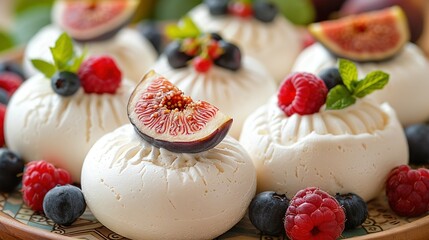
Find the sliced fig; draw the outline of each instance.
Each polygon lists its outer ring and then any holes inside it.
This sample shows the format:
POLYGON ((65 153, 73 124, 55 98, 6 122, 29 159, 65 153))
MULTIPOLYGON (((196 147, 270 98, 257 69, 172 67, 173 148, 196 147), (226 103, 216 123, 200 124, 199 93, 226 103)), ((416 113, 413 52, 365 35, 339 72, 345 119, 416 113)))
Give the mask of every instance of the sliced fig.
POLYGON ((81 42, 105 40, 113 36, 132 19, 139 3, 139 0, 81 0, 77 1, 63 0, 59 0, 55 2, 53 10, 53 21, 56 23, 74 39, 81 42))
POLYGON ((410 35, 405 15, 401 8, 395 6, 378 11, 370 12, 334 20, 311 24, 309 29, 313 36, 331 52, 337 56, 360 62, 375 61, 380 61, 390 58, 399 52, 408 41, 410 35))
POLYGON ((127 109, 130 121, 134 126, 139 135, 154 146, 166 149, 170 151, 184 153, 195 153, 204 151, 214 147, 223 140, 230 128, 233 120, 221 112, 215 106, 203 101, 194 101, 165 78, 153 71, 149 71, 137 86, 130 98, 127 109))

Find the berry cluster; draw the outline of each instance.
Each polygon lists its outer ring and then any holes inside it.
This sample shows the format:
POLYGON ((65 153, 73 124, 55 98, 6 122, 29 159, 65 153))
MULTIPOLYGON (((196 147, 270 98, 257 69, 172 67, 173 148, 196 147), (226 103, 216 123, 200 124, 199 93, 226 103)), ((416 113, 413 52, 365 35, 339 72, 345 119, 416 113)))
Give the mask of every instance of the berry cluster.
POLYGON ((172 42, 166 47, 165 52, 168 61, 171 67, 176 68, 181 68, 186 67, 188 63, 192 61, 192 63, 196 71, 203 73, 209 71, 213 64, 234 71, 238 70, 241 66, 241 53, 238 47, 231 43, 224 41, 217 33, 210 33, 212 34, 207 34, 196 37, 192 37, 186 38, 180 41, 178 40, 172 42))
POLYGON ((357 195, 351 193, 343 195, 338 194, 334 197, 323 191, 314 187, 310 187, 300 191, 290 200, 284 195, 277 194, 271 191, 263 192, 255 196, 249 207, 249 218, 253 225, 263 233, 276 236, 286 233, 289 238, 293 240, 298 239, 337 239, 341 234, 344 229, 351 229, 361 225, 368 216, 367 204, 357 195))
POLYGON ((25 77, 21 68, 18 64, 11 62, 0 63, 0 147, 4 146, 5 142, 4 137, 4 121, 6 110, 9 100, 25 79, 25 77))
POLYGON ((210 13, 211 14, 216 16, 229 14, 240 17, 244 18, 248 18, 252 16, 256 19, 260 21, 268 23, 273 21, 278 14, 278 10, 276 6, 272 3, 266 0, 244 1, 246 0, 205 0, 204 2, 208 8, 210 13))

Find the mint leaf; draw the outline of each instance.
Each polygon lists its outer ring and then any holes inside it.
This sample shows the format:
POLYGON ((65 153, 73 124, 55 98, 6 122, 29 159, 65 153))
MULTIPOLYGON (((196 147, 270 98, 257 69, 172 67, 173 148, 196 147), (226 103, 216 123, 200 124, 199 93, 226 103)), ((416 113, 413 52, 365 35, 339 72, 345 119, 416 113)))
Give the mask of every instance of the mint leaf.
POLYGON ((339 71, 344 84, 347 88, 349 91, 353 92, 354 88, 355 85, 352 83, 357 81, 358 79, 358 72, 356 67, 354 63, 348 60, 339 58, 339 71))
POLYGON ((56 67, 52 64, 43 60, 39 59, 32 59, 31 61, 34 67, 39 71, 44 74, 47 78, 51 78, 55 73, 56 71, 56 67))
POLYGON ((326 103, 326 109, 331 110, 336 110, 345 108, 355 103, 356 99, 344 85, 337 85, 328 92, 326 103))
POLYGON ((59 71, 66 70, 69 62, 72 58, 74 54, 73 43, 71 38, 65 33, 62 33, 55 43, 55 46, 50 48, 54 61, 54 62, 57 67, 59 71))
POLYGON ((354 90, 353 95, 359 98, 361 98, 373 92, 373 91, 381 89, 388 83, 389 79, 389 74, 386 73, 381 71, 373 71, 366 75, 366 76, 363 80, 359 81, 355 89, 354 90))
POLYGON ((187 17, 182 18, 179 23, 178 25, 168 25, 165 30, 168 37, 172 39, 178 39, 189 38, 198 37, 202 33, 189 16, 185 16, 187 17))

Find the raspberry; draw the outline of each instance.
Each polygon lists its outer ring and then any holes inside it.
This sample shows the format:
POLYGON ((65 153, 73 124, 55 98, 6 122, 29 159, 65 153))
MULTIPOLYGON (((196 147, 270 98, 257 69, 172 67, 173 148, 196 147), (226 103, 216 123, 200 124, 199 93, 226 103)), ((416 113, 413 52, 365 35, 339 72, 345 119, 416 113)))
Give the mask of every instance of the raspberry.
POLYGON ((0 104, 0 147, 1 147, 5 145, 4 130, 4 122, 6 110, 6 106, 4 104, 0 104))
POLYGON ((401 216, 414 217, 426 213, 429 209, 429 170, 422 168, 415 170, 411 169, 408 165, 402 165, 395 168, 389 174, 386 184, 386 193, 390 207, 396 213, 401 216))
POLYGON ((63 185, 71 183, 71 179, 70 175, 66 170, 59 168, 55 168, 54 165, 43 160, 32 162, 28 163, 24 172, 22 185, 23 198, 24 202, 35 211, 43 211, 43 201, 44 197, 48 191, 57 185, 63 185))
POLYGON ((79 69, 78 74, 83 88, 86 93, 93 93, 100 94, 107 93, 114 94, 119 87, 121 82, 122 76, 121 72, 112 58, 108 56, 97 56, 89 58, 83 62, 79 69))
POLYGON ((18 75, 14 73, 10 72, 2 72, 4 73, 0 73, 0 88, 1 88, 7 91, 8 95, 11 96, 18 88, 21 84, 22 82, 22 78, 18 75))
POLYGON ((193 59, 193 63, 194 67, 197 72, 205 73, 206 72, 210 69, 212 65, 212 61, 210 59, 201 57, 202 56, 198 56, 193 59))
POLYGON ((299 191, 292 199, 286 212, 284 225, 287 235, 291 240, 310 239, 326 239, 324 240, 336 239, 340 236, 345 226, 345 213, 337 201, 327 193, 315 187, 311 187, 299 191))
POLYGON ((289 75, 281 85, 278 94, 278 106, 284 111, 287 116, 291 116, 292 114, 297 113, 301 115, 312 114, 319 111, 320 107, 325 103, 328 91, 327 87, 321 79, 314 75, 310 73, 305 73, 302 72, 289 75))

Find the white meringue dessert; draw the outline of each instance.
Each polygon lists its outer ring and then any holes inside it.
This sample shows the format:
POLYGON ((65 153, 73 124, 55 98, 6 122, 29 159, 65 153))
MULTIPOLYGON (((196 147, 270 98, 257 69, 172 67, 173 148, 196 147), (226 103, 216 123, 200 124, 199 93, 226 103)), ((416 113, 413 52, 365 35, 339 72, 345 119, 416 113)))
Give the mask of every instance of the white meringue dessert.
MULTIPOLYGON (((116 61, 118 65, 123 71, 126 78, 138 83, 144 74, 156 60, 157 56, 156 52, 149 42, 143 37, 136 30, 128 28, 123 28, 115 36, 110 39, 101 41, 89 42, 82 45, 75 44, 78 46, 77 52, 81 52, 82 48, 86 48, 89 55, 109 55, 116 61)), ((28 76, 32 76, 38 73, 31 63, 31 59, 41 59, 49 62, 53 61, 49 48, 50 47, 54 46, 56 39, 60 36, 63 31, 57 26, 54 23, 41 29, 28 43, 24 52, 24 57, 23 66, 25 71, 28 76)))
POLYGON ((81 169, 85 156, 93 144, 104 134, 128 122, 126 111, 126 105, 135 84, 123 78, 120 88, 113 94, 86 94, 81 87, 77 93, 69 97, 63 97, 57 94, 52 90, 51 81, 40 73, 25 81, 12 97, 8 105, 5 121, 5 139, 9 148, 27 161, 46 160, 58 167, 65 169, 71 174, 73 181, 80 182, 81 169))
POLYGON ((216 147, 203 152, 193 154, 175 153, 162 148, 157 148, 142 139, 136 132, 132 124, 127 124, 104 136, 96 142, 89 152, 83 164, 81 186, 88 206, 93 214, 103 225, 127 238, 139 239, 213 239, 233 227, 244 215, 256 190, 256 175, 254 167, 248 154, 235 139, 228 136, 221 141, 216 147))
POLYGON ((170 66, 165 56, 162 56, 154 66, 155 71, 163 75, 186 94, 190 96, 195 100, 204 100, 222 109, 223 112, 232 117, 234 122, 230 130, 229 134, 238 139, 243 124, 248 115, 253 112, 253 110, 267 102, 270 97, 276 90, 276 82, 259 62, 249 57, 243 57, 241 67, 238 71, 233 71, 214 65, 211 68, 208 72, 204 73, 197 72, 192 65, 182 68, 175 69, 170 66))
MULTIPOLYGON (((420 49, 412 43, 408 43, 400 53, 391 59, 379 62, 356 63, 360 75, 365 75, 374 70, 379 69, 391 75, 390 76, 389 84, 383 90, 375 92, 372 96, 380 102, 388 102, 395 110, 402 125, 406 126, 417 123, 421 123, 429 120, 429 102, 426 97, 429 90, 429 81, 427 74, 429 67, 429 63, 420 49)), ((336 57, 330 54, 328 50, 317 42, 303 51, 297 59, 295 63, 292 71, 303 71, 317 74, 323 69, 335 66, 337 61, 336 57)))
POLYGON ((203 32, 218 32, 227 40, 238 45, 242 49, 244 53, 253 57, 263 63, 269 72, 279 84, 289 73, 295 60, 302 48, 300 36, 296 28, 285 18, 278 13, 273 22, 265 23, 251 17, 244 19, 239 17, 228 15, 216 16, 212 16, 205 5, 201 4, 189 12, 189 15, 203 32))
POLYGON ((379 195, 389 172, 395 167, 408 162, 408 147, 403 130, 392 108, 386 103, 381 105, 369 98, 360 99, 353 105, 341 110, 326 110, 323 106, 319 112, 308 115, 302 115, 294 114, 289 117, 277 106, 277 98, 273 99, 266 105, 261 107, 246 120, 240 139, 241 143, 251 156, 257 170, 258 192, 269 190, 284 193, 290 198, 299 190, 312 186, 319 187, 331 194, 345 194, 351 192, 357 194, 366 201, 373 199, 379 195))

